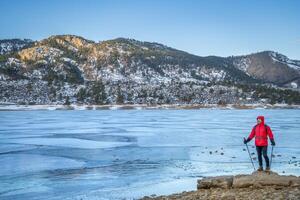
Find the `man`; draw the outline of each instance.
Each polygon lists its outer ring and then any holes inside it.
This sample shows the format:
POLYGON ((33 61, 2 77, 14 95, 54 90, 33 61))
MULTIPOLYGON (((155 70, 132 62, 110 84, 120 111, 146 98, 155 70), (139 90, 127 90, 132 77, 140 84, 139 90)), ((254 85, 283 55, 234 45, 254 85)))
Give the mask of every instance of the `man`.
POLYGON ((263 171, 262 156, 262 154, 264 158, 266 163, 266 171, 270 171, 270 167, 269 160, 267 153, 268 142, 268 138, 269 136, 272 146, 276 145, 275 144, 275 143, 272 131, 271 132, 271 128, 264 123, 264 116, 258 116, 257 119, 257 125, 254 126, 248 138, 246 140, 244 137, 244 144, 248 143, 250 141, 255 137, 255 143, 258 157, 259 165, 258 171, 263 171))

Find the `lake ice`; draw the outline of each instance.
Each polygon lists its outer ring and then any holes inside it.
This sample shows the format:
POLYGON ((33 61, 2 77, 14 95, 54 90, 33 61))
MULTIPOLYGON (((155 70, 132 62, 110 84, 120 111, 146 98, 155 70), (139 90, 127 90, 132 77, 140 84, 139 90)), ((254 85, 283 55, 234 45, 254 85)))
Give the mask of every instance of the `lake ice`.
MULTIPOLYGON (((246 173, 251 173, 253 169, 248 154, 242 141, 243 137, 247 137, 256 120, 256 115, 265 115, 266 123, 270 125, 275 135, 276 145, 274 151, 275 157, 273 158, 272 169, 281 174, 287 174, 300 175, 300 110, 295 109, 253 110, 233 110, 211 109, 189 110, 164 110, 155 109, 151 110, 63 110, 49 111, 45 110, 21 111, 0 111, 0 199, 133 199, 153 194, 160 195, 196 189, 196 180, 204 176, 209 176, 246 173)), ((251 152, 256 153, 252 140, 249 145, 251 152)))

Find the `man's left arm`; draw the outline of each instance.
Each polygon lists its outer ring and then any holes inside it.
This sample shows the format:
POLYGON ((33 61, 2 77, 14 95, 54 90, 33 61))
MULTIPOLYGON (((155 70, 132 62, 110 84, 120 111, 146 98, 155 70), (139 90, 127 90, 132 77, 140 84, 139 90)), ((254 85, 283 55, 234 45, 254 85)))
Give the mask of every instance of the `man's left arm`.
POLYGON ((267 128, 267 135, 269 136, 271 143, 272 146, 275 146, 274 136, 270 127, 268 125, 267 128))

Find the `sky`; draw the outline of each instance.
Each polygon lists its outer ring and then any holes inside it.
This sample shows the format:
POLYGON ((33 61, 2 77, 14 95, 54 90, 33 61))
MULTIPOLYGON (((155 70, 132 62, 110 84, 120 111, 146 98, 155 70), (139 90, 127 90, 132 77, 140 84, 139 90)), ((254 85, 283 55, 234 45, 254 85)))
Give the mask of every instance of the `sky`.
POLYGON ((52 35, 69 34, 78 35, 96 42, 120 37, 136 39, 143 41, 156 42, 194 54, 202 56, 213 55, 220 56, 243 55, 260 51, 269 50, 281 53, 291 58, 300 60, 300 0, 193 0, 74 0, 0 0, 0 39, 23 38, 38 40, 46 38, 52 35))

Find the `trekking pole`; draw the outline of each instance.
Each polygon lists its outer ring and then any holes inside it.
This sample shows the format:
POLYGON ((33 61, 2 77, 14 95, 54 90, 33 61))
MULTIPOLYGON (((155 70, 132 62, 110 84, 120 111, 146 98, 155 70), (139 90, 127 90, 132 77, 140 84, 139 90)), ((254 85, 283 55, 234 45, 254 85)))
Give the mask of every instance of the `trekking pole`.
MULTIPOLYGON (((251 156, 247 143, 244 145, 246 145, 248 152, 252 165, 254 169, 254 172, 256 170, 251 156)), ((245 137, 244 140, 246 140, 245 137)))
POLYGON ((273 150, 274 146, 272 145, 271 154, 270 167, 271 170, 272 159, 273 155, 273 150))

